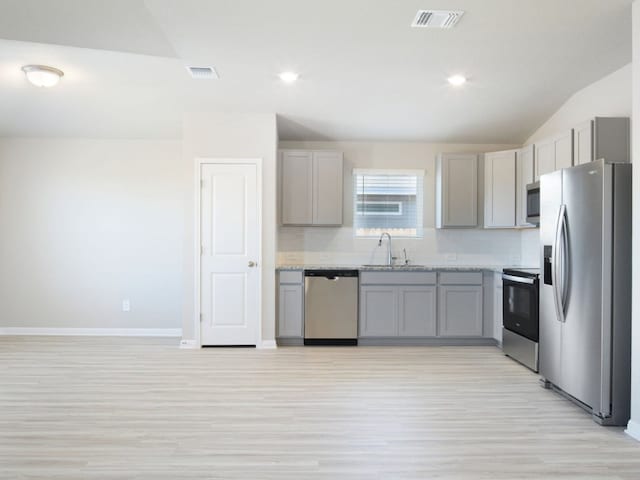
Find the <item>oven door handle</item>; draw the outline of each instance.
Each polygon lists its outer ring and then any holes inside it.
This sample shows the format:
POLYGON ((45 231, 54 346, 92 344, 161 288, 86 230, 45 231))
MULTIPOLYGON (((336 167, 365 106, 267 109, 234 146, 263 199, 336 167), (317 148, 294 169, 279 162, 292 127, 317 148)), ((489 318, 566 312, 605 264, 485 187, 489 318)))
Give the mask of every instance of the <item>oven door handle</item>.
POLYGON ((520 277, 507 274, 503 274, 501 279, 505 280, 518 283, 533 285, 535 283, 535 279, 526 277, 520 277))

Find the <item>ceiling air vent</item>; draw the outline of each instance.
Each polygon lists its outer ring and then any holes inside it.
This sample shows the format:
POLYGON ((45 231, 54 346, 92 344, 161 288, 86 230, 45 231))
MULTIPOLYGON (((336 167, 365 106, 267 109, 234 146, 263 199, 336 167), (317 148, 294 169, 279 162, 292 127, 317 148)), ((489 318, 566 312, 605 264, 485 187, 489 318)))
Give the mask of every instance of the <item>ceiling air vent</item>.
POLYGON ((431 10, 419 10, 411 26, 418 28, 435 28, 448 29, 455 26, 464 13, 463 11, 453 11, 431 10))
POLYGON ((216 71, 213 67, 204 67, 188 66, 186 67, 190 74, 194 79, 220 79, 216 71))

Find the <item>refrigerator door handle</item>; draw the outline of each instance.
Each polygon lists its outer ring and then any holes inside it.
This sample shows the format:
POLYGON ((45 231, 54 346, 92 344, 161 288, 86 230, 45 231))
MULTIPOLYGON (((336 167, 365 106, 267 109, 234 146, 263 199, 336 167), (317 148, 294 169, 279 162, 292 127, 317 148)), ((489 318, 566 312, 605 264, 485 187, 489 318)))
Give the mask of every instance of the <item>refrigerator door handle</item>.
POLYGON ((552 263, 552 276, 553 292, 556 315, 556 319, 562 323, 565 322, 563 300, 560 278, 558 271, 561 264, 561 259, 563 255, 561 253, 560 246, 562 238, 563 222, 565 215, 566 207, 564 204, 560 206, 556 223, 556 228, 553 248, 552 263))
POLYGON ((562 318, 563 322, 566 322, 567 300, 569 288, 571 261, 570 263, 570 257, 568 231, 567 212, 566 205, 561 205, 561 222, 560 227, 561 231, 562 251, 561 257, 562 279, 560 287, 560 304, 562 311, 562 318))

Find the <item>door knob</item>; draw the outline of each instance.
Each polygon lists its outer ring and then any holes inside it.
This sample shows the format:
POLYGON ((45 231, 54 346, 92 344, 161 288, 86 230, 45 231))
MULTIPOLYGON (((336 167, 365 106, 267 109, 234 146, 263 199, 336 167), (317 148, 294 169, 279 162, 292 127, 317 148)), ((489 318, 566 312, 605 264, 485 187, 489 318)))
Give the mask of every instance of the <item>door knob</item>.
POLYGON ((258 264, 257 263, 253 261, 249 261, 248 264, 249 267, 254 267, 258 264))

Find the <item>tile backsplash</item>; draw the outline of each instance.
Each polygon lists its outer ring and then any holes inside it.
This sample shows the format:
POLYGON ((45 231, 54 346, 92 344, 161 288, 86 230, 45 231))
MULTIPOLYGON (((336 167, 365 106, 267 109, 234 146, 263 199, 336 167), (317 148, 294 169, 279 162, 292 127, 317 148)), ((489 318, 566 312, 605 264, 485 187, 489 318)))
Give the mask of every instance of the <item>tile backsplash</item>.
POLYGON ((540 260, 540 229, 527 229, 522 231, 521 241, 522 247, 522 260, 524 265, 539 266, 540 260))
MULTIPOLYGON (((392 238, 393 255, 397 257, 398 264, 404 262, 403 249, 405 249, 410 262, 414 264, 439 265, 529 265, 532 255, 527 255, 528 259, 523 259, 522 232, 517 230, 439 230, 432 228, 426 228, 421 239, 392 238)), ((306 264, 346 265, 379 264, 385 263, 387 251, 387 240, 379 247, 377 238, 356 238, 351 227, 330 228, 308 227, 280 227, 278 235, 278 261, 279 265, 306 264)))

